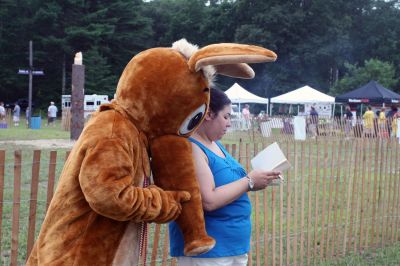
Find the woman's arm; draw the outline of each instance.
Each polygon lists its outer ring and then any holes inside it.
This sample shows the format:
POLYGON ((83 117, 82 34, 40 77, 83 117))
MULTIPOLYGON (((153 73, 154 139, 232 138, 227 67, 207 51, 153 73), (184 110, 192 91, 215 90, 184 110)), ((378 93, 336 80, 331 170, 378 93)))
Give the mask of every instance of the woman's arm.
MULTIPOLYGON (((246 176, 236 181, 216 188, 213 175, 209 167, 207 158, 203 151, 195 144, 192 144, 193 156, 195 165, 196 175, 199 183, 203 204, 203 208, 207 211, 212 211, 227 205, 237 199, 244 193, 249 191, 248 180, 246 176)), ((259 190, 264 188, 270 184, 273 179, 277 179, 280 172, 260 171, 253 171, 248 174, 252 179, 254 183, 254 190, 259 190)))

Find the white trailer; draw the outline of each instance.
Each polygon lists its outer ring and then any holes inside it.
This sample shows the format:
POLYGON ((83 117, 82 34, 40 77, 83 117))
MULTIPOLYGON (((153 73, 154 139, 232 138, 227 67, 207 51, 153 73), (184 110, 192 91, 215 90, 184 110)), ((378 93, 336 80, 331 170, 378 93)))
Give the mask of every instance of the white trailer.
MULTIPOLYGON (((105 103, 109 103, 108 95, 100 95, 95 94, 91 95, 85 95, 84 98, 84 118, 86 119, 89 115, 97 110, 100 105, 105 103)), ((70 108, 71 106, 71 95, 62 95, 62 109, 70 108)))

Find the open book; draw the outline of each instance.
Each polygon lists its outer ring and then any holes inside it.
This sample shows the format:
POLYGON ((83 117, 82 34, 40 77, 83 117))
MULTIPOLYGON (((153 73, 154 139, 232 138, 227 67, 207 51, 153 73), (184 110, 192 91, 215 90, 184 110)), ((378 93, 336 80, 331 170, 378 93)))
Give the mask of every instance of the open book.
MULTIPOLYGON (((251 160, 251 164, 253 169, 257 170, 276 171, 280 171, 282 172, 290 168, 291 165, 280 148, 278 144, 274 142, 259 153, 251 160)), ((280 180, 274 180, 273 185, 278 185, 284 180, 282 176, 280 176, 280 180)))

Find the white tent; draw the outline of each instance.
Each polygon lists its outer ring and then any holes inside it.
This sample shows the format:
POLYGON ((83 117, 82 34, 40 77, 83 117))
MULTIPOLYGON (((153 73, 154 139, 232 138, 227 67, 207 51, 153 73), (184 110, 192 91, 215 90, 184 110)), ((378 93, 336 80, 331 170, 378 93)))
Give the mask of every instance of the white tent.
MULTIPOLYGON (((330 116, 333 110, 332 106, 335 102, 335 98, 310 87, 310 86, 306 85, 293 91, 271 98, 271 103, 296 104, 304 104, 308 109, 312 105, 316 107, 321 114, 329 115, 330 116)), ((272 106, 271 104, 270 115, 271 113, 272 106)), ((299 111, 299 105, 298 107, 298 113, 299 111)))
POLYGON ((307 85, 303 87, 302 87, 290 92, 271 98, 271 103, 279 103, 294 104, 317 103, 332 103, 332 105, 335 101, 335 98, 312 88, 307 85))
POLYGON ((237 120, 233 119, 232 121, 232 125, 231 129, 234 130, 243 129, 247 129, 250 127, 249 126, 246 121, 242 118, 241 111, 241 106, 239 106, 243 103, 255 103, 266 104, 267 106, 266 110, 268 110, 268 100, 269 99, 260 97, 248 91, 239 85, 239 84, 236 83, 233 85, 226 91, 225 92, 232 103, 237 103, 239 104, 238 113, 239 111, 237 120))
POLYGON ((260 97, 248 91, 239 85, 239 84, 236 83, 233 85, 226 91, 225 92, 230 100, 234 103, 255 103, 268 104, 268 100, 269 99, 260 97))

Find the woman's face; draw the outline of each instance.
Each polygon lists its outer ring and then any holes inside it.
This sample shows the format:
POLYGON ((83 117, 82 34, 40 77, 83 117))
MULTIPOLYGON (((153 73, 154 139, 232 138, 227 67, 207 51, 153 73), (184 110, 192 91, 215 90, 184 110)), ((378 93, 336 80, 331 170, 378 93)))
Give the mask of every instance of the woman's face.
POLYGON ((229 104, 230 105, 225 105, 223 109, 216 114, 212 113, 212 112, 206 117, 207 123, 207 128, 208 134, 212 140, 217 140, 221 139, 231 125, 231 105, 229 104))

